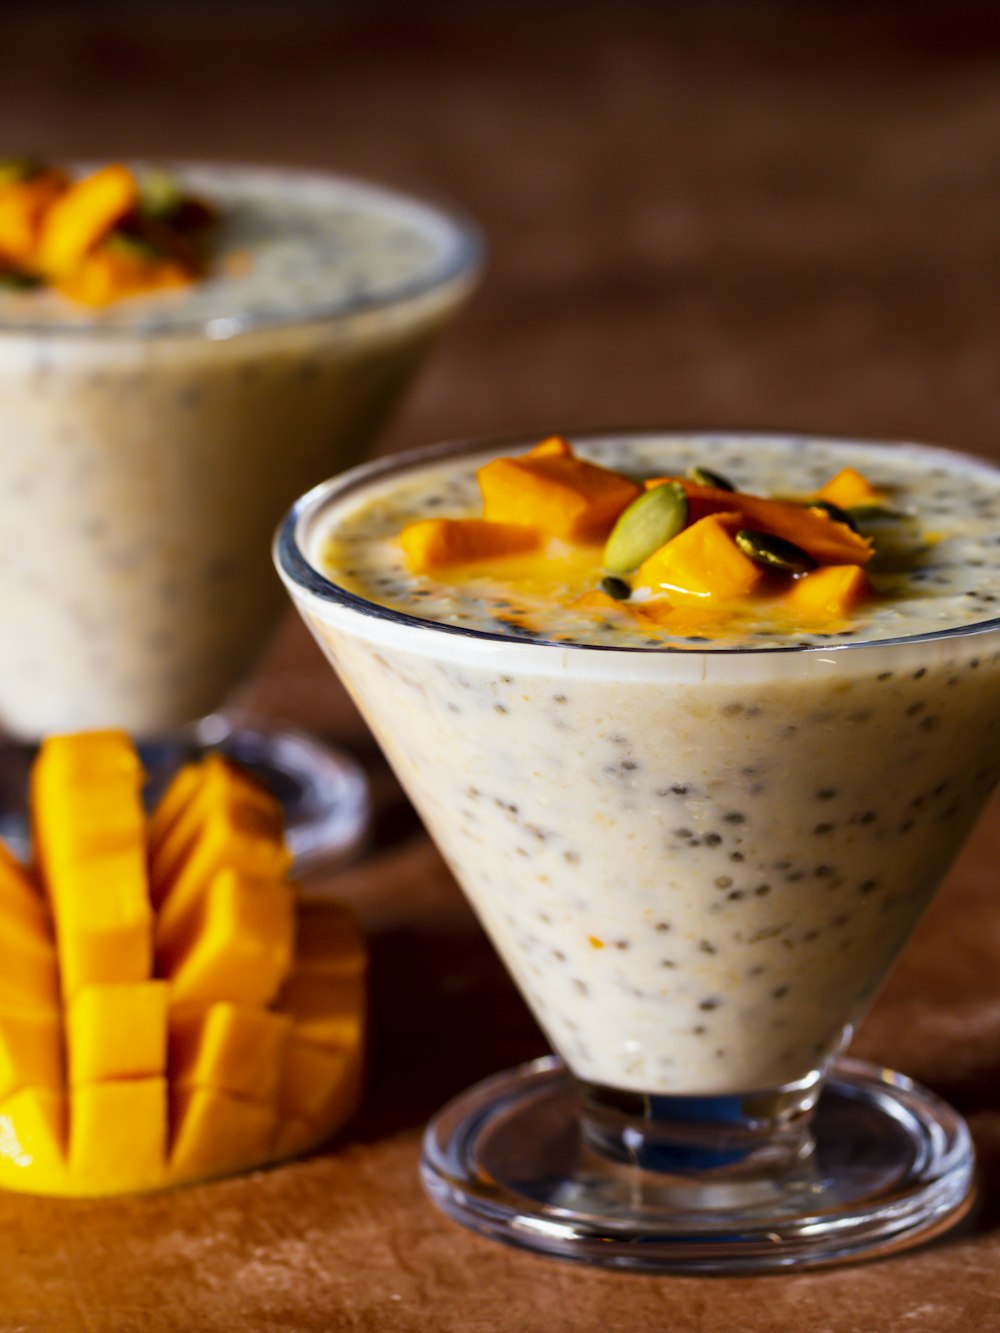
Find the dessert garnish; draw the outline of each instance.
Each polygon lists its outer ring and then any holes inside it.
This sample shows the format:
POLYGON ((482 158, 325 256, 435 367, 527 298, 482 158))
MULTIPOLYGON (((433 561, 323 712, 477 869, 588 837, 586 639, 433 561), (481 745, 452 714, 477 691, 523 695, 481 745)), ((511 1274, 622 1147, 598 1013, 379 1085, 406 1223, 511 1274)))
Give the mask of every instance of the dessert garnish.
POLYGON ((136 751, 123 733, 108 731, 52 737, 43 743, 32 773, 31 798, 35 847, 34 869, 20 865, 0 843, 0 1187, 53 1195, 108 1195, 151 1189, 243 1170, 299 1153, 327 1137, 353 1112, 360 1092, 365 1019, 365 945, 349 910, 329 901, 301 902, 290 879, 279 804, 250 775, 216 756, 180 769, 148 820, 139 799, 143 775, 136 751))
POLYGON ((578 568, 590 562, 590 579, 571 605, 582 613, 628 617, 633 628, 724 637, 730 625, 751 619, 780 633, 840 631, 874 591, 865 569, 875 552, 873 539, 860 529, 872 515, 886 516, 885 496, 855 468, 845 467, 814 493, 785 498, 741 492, 731 480, 702 465, 693 466, 686 476, 664 476, 639 481, 581 458, 563 437, 550 437, 523 456, 494 458, 476 473, 483 501, 482 517, 425 519, 405 526, 399 538, 410 572, 446 581, 493 574, 516 587, 544 579, 545 570, 574 552, 578 568))
POLYGON ((126 297, 189 285, 206 274, 206 238, 215 216, 204 201, 186 193, 176 178, 166 171, 152 171, 139 175, 126 165, 111 163, 76 179, 63 169, 27 156, 0 160, 0 285, 11 287, 48 286, 84 306, 99 308, 126 297))

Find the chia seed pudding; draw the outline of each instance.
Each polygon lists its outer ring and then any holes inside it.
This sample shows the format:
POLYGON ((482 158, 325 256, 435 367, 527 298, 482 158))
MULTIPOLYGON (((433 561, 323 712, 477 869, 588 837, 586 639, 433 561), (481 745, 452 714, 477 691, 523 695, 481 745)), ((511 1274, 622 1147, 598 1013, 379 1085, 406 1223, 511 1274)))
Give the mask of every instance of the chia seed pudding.
POLYGON ((576 637, 562 642, 505 632, 493 614, 499 589, 429 582, 400 570, 389 534, 414 517, 472 511, 477 453, 381 465, 319 488, 286 523, 277 550, 282 571, 304 617, 358 704, 549 1038, 578 1077, 613 1087, 662 1094, 725 1094, 788 1084, 822 1066, 847 1038, 951 863, 1000 774, 1000 472, 947 451, 754 436, 649 435, 576 441, 580 454, 638 476, 680 471, 692 460, 733 474, 747 490, 810 490, 847 463, 866 471, 911 518, 871 564, 872 581, 881 593, 846 634, 760 638, 742 626, 731 643, 659 643, 622 627, 598 628, 553 601, 552 625, 576 637))
POLYGON ((208 200, 219 213, 209 277, 185 289, 129 298, 97 311, 76 307, 53 291, 0 291, 0 594, 5 610, 4 650, 0 658, 0 727, 27 741, 52 731, 115 725, 144 736, 213 711, 243 674, 280 606, 280 590, 267 561, 267 541, 281 511, 307 484, 361 457, 446 321, 469 290, 479 259, 478 239, 465 224, 429 206, 385 190, 330 176, 240 167, 184 167, 177 171, 189 191, 208 200))

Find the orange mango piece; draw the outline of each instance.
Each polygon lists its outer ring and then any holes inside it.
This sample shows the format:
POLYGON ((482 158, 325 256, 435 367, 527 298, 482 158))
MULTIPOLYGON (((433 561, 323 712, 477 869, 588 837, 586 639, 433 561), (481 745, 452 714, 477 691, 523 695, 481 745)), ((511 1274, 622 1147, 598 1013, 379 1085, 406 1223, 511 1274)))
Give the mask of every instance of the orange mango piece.
POLYGON ((413 573, 421 574, 452 565, 470 563, 508 555, 524 553, 535 549, 541 544, 541 535, 536 529, 508 523, 491 522, 484 519, 437 519, 423 520, 407 525, 400 534, 400 542, 410 569, 413 573))
POLYGON ((172 1083, 192 1087, 205 1087, 262 1103, 273 1103, 277 1097, 291 1024, 290 1017, 263 1009, 221 1002, 209 1005, 180 1006, 170 1013, 169 1069, 172 1083))
POLYGON ((60 1089, 39 1086, 22 1088, 0 1102, 0 1187, 34 1193, 68 1193, 68 1174, 66 1158, 67 1107, 65 1094, 60 1089))
POLYGON ((0 258, 28 270, 34 267, 37 249, 46 213, 67 187, 67 179, 63 172, 48 170, 17 180, 11 181, 0 187, 0 258))
POLYGON ((36 885, 25 869, 16 861, 4 844, 0 841, 0 919, 3 923, 3 931, 6 938, 14 931, 34 937, 51 940, 51 919, 46 903, 36 885))
POLYGON ((783 604, 804 620, 831 620, 847 616, 858 607, 871 592, 871 585, 863 570, 853 565, 839 566, 831 565, 816 570, 795 580, 783 599, 783 604))
POLYGON ((63 994, 69 997, 86 984, 142 981, 150 978, 152 958, 152 915, 149 903, 145 848, 145 817, 141 800, 142 771, 135 750, 123 732, 106 731, 51 738, 43 742, 31 773, 31 789, 36 853, 40 873, 53 914, 63 994))
POLYGON ((74 1085, 92 1082, 163 1075, 166 1067, 168 985, 163 981, 148 981, 134 984, 90 985, 77 992, 66 1009, 66 1043, 69 1082, 74 1085))
POLYGON ((42 227, 38 251, 39 269, 56 278, 69 273, 139 201, 139 188, 134 176, 123 164, 111 164, 71 184, 49 208, 42 227))
POLYGON ((58 981, 52 923, 46 904, 31 879, 4 847, 0 843, 0 922, 2 926, 3 951, 0 966, 0 1004, 56 1006, 58 1000, 58 981))
POLYGON ((163 1077, 125 1079, 85 1084, 72 1088, 70 1096, 69 1167, 75 1193, 98 1196, 150 1189, 163 1184, 168 1141, 167 1084, 163 1077))
POLYGON ((148 292, 186 286, 194 279, 190 271, 174 260, 153 257, 100 246, 76 261, 73 267, 55 274, 52 284, 66 297, 80 304, 93 308, 102 308, 120 299, 148 292))
POLYGON ((212 1178, 260 1165, 270 1157, 278 1125, 277 1111, 273 1106, 234 1096, 216 1089, 178 1085, 171 1089, 171 1107, 172 1145, 168 1169, 169 1183, 212 1178))
POLYGON ((281 988, 291 965, 294 946, 294 888, 284 881, 261 881, 248 878, 229 866, 217 872, 184 930, 172 935, 157 934, 156 973, 170 980, 172 1003, 229 1001, 235 1004, 267 1005, 281 988))
POLYGON ((361 931, 354 914, 347 908, 337 903, 320 900, 299 903, 297 911, 295 969, 298 974, 342 978, 363 976, 367 967, 367 951, 361 931))
POLYGON ((548 457, 574 457, 572 448, 567 440, 561 436, 551 436, 541 442, 528 451, 527 458, 548 457))
POLYGON ((522 456, 497 458, 480 468, 477 475, 483 498, 483 515, 489 521, 537 528, 547 535, 578 542, 597 541, 605 537, 622 511, 641 493, 641 488, 626 477, 565 452, 558 446, 550 449, 544 441, 542 451, 522 456))
POLYGON ((284 986, 278 1000, 279 1011, 290 1015, 294 1023, 293 1039, 305 1040, 321 1046, 342 1049, 357 1049, 363 1044, 366 1006, 366 989, 363 977, 333 978, 303 973, 296 970, 284 986))
POLYGON ((359 1049, 341 1050, 323 1046, 293 1036, 286 1049, 279 1104, 282 1119, 303 1120, 313 1127, 314 1139, 318 1129, 324 1137, 331 1134, 353 1114, 360 1099, 361 1089, 362 1061, 359 1049))
POLYGON ((826 516, 790 502, 771 499, 699 485, 686 478, 658 478, 645 484, 649 487, 668 481, 675 481, 684 488, 688 499, 689 519, 692 524, 711 514, 736 513, 741 517, 740 526, 769 533, 797 545, 820 564, 866 564, 874 553, 870 540, 826 516))
POLYGON ((204 762, 204 773, 191 798, 154 851, 151 860, 151 895, 158 908, 157 944, 176 938, 186 927, 212 879, 221 869, 228 867, 242 875, 257 879, 278 879, 286 873, 292 859, 283 841, 281 810, 276 800, 253 780, 221 759, 204 762))
POLYGON ((655 552, 640 566, 635 578, 635 586, 666 594, 671 602, 688 603, 710 600, 729 601, 746 597, 759 587, 764 578, 764 570, 740 551, 732 537, 740 522, 740 516, 732 514, 712 514, 693 523, 655 552))
POLYGON ((0 1102, 24 1087, 42 1087, 59 1089, 63 1084, 62 1036, 59 1015, 57 1008, 38 1005, 29 1007, 3 1006, 0 1010, 0 1102))
POLYGON ((845 509, 854 507, 880 503, 883 497, 879 491, 857 470, 852 467, 846 467, 841 470, 817 492, 817 497, 845 509))

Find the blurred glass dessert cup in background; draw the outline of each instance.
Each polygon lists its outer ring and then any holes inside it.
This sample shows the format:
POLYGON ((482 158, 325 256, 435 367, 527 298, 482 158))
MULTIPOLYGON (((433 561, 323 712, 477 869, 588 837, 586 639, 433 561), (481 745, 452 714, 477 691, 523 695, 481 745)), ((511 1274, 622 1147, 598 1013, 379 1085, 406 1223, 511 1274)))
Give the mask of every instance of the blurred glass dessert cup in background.
MULTIPOLYGON (((904 1076, 839 1055, 981 811, 1000 769, 999 471, 946 450, 772 436, 645 433, 573 437, 581 456, 636 481, 685 475, 690 509, 720 495, 725 472, 746 491, 814 495, 837 468, 873 476, 905 513, 869 505, 870 523, 903 530, 878 543, 868 573, 877 592, 851 621, 797 623, 781 610, 798 573, 730 637, 696 610, 657 620, 634 587, 578 598, 580 551, 549 541, 541 561, 515 554, 510 561, 415 574, 398 536, 408 523, 449 515, 478 522, 477 469, 533 445, 529 439, 452 447, 370 464, 313 490, 290 513, 276 539, 276 562, 299 610, 354 698, 558 1055, 497 1076, 451 1102, 426 1132, 422 1173, 431 1198, 466 1225, 514 1244, 588 1262, 665 1271, 751 1271, 840 1261, 902 1248, 950 1226, 970 1207, 973 1154, 966 1126, 953 1110, 904 1076), (553 591, 544 561, 563 561, 553 591)), ((815 515, 850 548, 849 515, 832 502, 813 502, 815 515)), ((767 514, 760 501, 740 496, 714 506, 767 514)), ((517 462, 537 480, 564 466, 517 462)), ((602 579, 600 546, 587 548, 593 582, 602 579)))
MULTIPOLYGON (((134 177, 169 182, 208 205, 215 217, 204 275, 189 284, 106 302, 91 280, 80 305, 58 290, 8 282, 0 287, 0 595, 6 613, 0 667, 0 792, 10 834, 28 750, 47 733, 115 725, 148 742, 147 757, 169 765, 201 744, 220 744, 251 764, 276 771, 281 795, 290 801, 290 836, 300 855, 347 843, 357 834, 365 800, 356 766, 307 738, 258 730, 240 735, 217 712, 247 674, 281 607, 281 588, 268 559, 269 538, 282 512, 303 487, 364 457, 434 340, 470 291, 481 261, 481 240, 470 223, 437 207, 377 186, 324 174, 240 166, 184 165, 154 171, 139 165, 134 177)), ((116 234, 124 265, 147 238, 116 234)))

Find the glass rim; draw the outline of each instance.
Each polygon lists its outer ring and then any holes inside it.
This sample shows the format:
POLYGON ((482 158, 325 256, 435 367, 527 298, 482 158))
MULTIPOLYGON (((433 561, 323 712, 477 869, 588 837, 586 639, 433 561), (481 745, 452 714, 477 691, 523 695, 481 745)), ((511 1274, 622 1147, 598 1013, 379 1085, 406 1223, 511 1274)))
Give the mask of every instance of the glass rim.
MULTIPOLYGON (((30 336, 61 341, 126 341, 141 342, 184 337, 201 337, 211 341, 225 341, 264 329, 306 327, 319 323, 334 324, 364 315, 400 308, 461 283, 473 281, 485 262, 486 246, 483 230, 461 207, 437 196, 400 189, 367 178, 315 168, 254 162, 170 159, 127 159, 128 166, 156 168, 182 175, 203 172, 266 174, 303 181, 325 182, 354 194, 420 212, 443 229, 443 249, 428 271, 376 294, 344 297, 311 306, 304 312, 251 314, 239 310, 187 319, 153 319, 138 325, 107 324, 95 320, 75 322, 0 318, 0 340, 30 336)), ((98 165, 90 162, 74 162, 69 165, 86 171, 98 165)))
POLYGON ((574 443, 596 443, 600 441, 717 438, 750 442, 754 440, 897 448, 966 461, 998 473, 1000 466, 991 460, 947 448, 901 440, 878 439, 776 429, 605 427, 575 429, 563 427, 559 430, 523 431, 469 437, 383 456, 347 470, 312 487, 292 505, 276 531, 271 553, 284 581, 326 603, 359 614, 364 618, 514 649, 558 649, 565 652, 622 653, 648 658, 660 656, 689 659, 759 658, 771 655, 815 655, 938 642, 1000 630, 1000 615, 964 625, 894 637, 755 647, 737 645, 724 647, 660 644, 647 646, 586 643, 511 635, 430 620, 374 602, 344 588, 321 573, 303 552, 302 534, 327 506, 375 482, 431 464, 516 446, 525 447, 558 432, 574 443))

